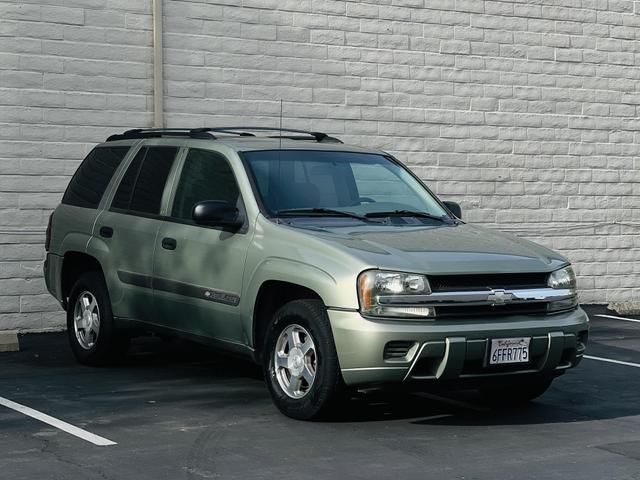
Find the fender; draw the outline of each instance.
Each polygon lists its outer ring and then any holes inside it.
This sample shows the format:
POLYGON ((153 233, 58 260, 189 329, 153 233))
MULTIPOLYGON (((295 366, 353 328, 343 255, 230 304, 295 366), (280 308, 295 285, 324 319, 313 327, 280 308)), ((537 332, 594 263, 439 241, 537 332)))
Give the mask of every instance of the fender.
POLYGON ((87 245, 91 238, 91 234, 79 232, 72 232, 65 235, 62 241, 57 249, 56 254, 63 256, 69 252, 75 252, 86 253, 86 249, 87 245))
POLYGON ((45 282, 50 293, 59 301, 63 308, 66 308, 66 298, 64 298, 62 284, 62 274, 64 266, 64 258, 66 254, 71 252, 84 253, 87 243, 92 236, 88 234, 75 231, 64 235, 57 245, 48 252, 47 258, 49 263, 44 270, 45 278, 45 282))
POLYGON ((350 289, 341 279, 336 278, 326 271, 316 266, 299 261, 280 257, 266 257, 249 276, 251 280, 245 290, 243 297, 250 300, 245 304, 243 327, 246 337, 253 343, 253 319, 256 300, 261 287, 266 281, 281 281, 299 285, 315 292, 327 307, 357 308, 357 299, 354 281, 350 289))
POLYGON ((51 281, 55 282, 55 296, 66 310, 66 299, 63 292, 63 275, 68 254, 81 254, 90 256, 96 260, 103 272, 105 272, 103 265, 103 259, 98 258, 93 254, 88 251, 87 247, 92 238, 90 234, 79 232, 72 232, 65 235, 59 244, 56 253, 49 252, 49 257, 52 261, 51 267, 53 277, 51 281))
POLYGON ((112 261, 112 255, 108 244, 100 238, 95 236, 92 236, 86 246, 86 253, 96 259, 101 266, 109 294, 112 304, 116 304, 121 298, 123 294, 120 281, 118 279, 116 269, 111 265, 112 261))

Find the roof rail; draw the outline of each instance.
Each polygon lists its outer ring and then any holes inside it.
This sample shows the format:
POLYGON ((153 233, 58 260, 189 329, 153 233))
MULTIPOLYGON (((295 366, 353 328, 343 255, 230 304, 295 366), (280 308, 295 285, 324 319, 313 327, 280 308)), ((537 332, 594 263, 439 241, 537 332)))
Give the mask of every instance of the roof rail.
MULTIPOLYGON (((235 126, 233 127, 224 127, 197 129, 197 130, 201 131, 227 133, 242 135, 246 135, 246 133, 239 133, 239 131, 245 132, 255 131, 296 133, 312 137, 316 142, 342 143, 339 139, 330 136, 325 133, 321 132, 287 128, 271 127, 241 126, 235 126)), ((268 138, 283 138, 297 140, 308 140, 308 138, 301 136, 269 135, 268 138)))
POLYGON ((212 133, 221 133, 230 135, 245 136, 256 136, 250 131, 280 132, 280 135, 270 135, 266 138, 283 138, 295 140, 308 140, 313 139, 317 142, 338 143, 342 143, 339 139, 330 136, 325 133, 320 132, 295 129, 263 127, 248 127, 237 126, 233 127, 206 127, 190 129, 182 128, 152 128, 127 130, 121 134, 115 134, 108 137, 106 141, 112 141, 130 139, 155 138, 169 136, 188 137, 193 138, 215 140, 217 137, 212 133), (302 135, 282 135, 282 132, 291 133, 296 133, 302 135))
POLYGON ((172 128, 147 128, 145 129, 136 129, 128 130, 120 134, 115 134, 108 137, 106 141, 111 141, 131 139, 151 138, 155 138, 167 136, 172 136, 198 138, 205 139, 215 139, 216 137, 205 132, 193 132, 194 129, 172 128))

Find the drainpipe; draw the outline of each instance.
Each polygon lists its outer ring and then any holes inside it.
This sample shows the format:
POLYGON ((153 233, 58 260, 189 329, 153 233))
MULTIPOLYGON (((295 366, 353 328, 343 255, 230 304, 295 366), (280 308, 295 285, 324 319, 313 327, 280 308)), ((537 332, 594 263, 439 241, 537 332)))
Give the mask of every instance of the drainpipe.
POLYGON ((164 95, 163 88, 163 56, 162 33, 163 18, 162 9, 162 0, 152 0, 153 41, 153 112, 154 116, 153 121, 153 126, 159 128, 164 127, 163 97, 164 95))

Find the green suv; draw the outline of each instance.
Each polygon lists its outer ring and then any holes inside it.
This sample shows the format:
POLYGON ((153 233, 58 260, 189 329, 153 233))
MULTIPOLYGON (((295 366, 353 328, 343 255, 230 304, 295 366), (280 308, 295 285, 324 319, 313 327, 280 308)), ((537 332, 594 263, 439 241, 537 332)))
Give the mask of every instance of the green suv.
POLYGON ((568 261, 559 254, 525 240, 464 223, 457 203, 441 201, 410 171, 386 152, 347 145, 320 132, 252 127, 132 130, 112 136, 92 150, 79 167, 48 224, 44 272, 48 288, 67 312, 68 337, 75 356, 83 364, 102 364, 125 352, 130 337, 147 332, 178 334, 246 356, 262 365, 268 388, 277 407, 288 416, 307 420, 330 411, 347 391, 393 385, 419 388, 433 384, 479 389, 486 398, 501 403, 525 402, 543 393, 554 378, 581 361, 588 336, 588 318, 578 305, 575 275, 568 261))

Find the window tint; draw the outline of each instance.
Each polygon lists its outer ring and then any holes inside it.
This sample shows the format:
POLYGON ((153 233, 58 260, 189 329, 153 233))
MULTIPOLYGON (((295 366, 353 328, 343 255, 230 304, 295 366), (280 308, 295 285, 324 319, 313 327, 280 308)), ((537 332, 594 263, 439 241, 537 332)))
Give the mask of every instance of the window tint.
POLYGON ((112 208, 128 210, 129 208, 132 193, 142 162, 147 154, 147 148, 141 148, 138 152, 130 164, 119 185, 112 203, 112 208))
POLYGON ((193 208, 196 203, 205 200, 222 200, 238 206, 240 198, 239 190, 233 173, 225 157, 218 153, 204 150, 192 149, 188 152, 177 188, 172 212, 172 216, 191 221, 193 208))
POLYGON ((97 147, 92 150, 82 163, 72 178, 62 199, 62 203, 81 207, 92 208, 97 208, 99 202, 116 170, 124 158, 130 147, 126 146, 120 147, 97 147))
POLYGON ((176 147, 157 147, 148 149, 146 157, 140 170, 131 201, 130 210, 140 212, 156 214, 160 213, 161 202, 164 189, 171 167, 178 150, 176 147))
POLYGON ((124 176, 118 188, 112 204, 113 208, 123 209, 141 213, 158 214, 160 210, 162 197, 166 182, 178 149, 177 147, 150 147, 141 150, 135 157, 124 176))

